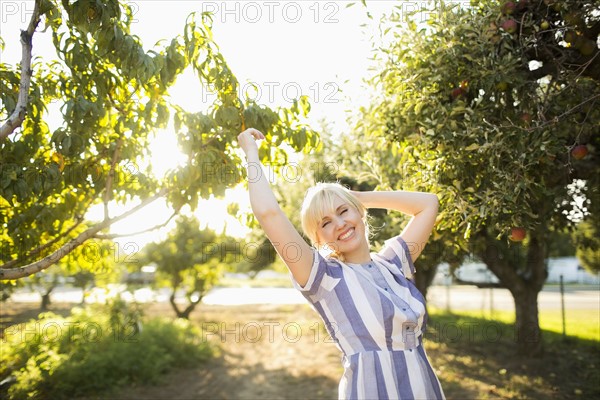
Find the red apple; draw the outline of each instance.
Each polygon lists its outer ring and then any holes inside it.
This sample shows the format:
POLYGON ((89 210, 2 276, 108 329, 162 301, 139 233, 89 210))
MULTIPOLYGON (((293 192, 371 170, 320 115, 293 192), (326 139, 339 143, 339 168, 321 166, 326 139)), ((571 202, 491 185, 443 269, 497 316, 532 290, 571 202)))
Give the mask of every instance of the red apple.
POLYGON ((458 88, 453 89, 451 93, 452 98, 455 99, 464 95, 464 91, 462 87, 458 87, 458 88))
POLYGON ((586 145, 576 145, 571 151, 571 155, 572 155, 574 159, 579 160, 583 159, 588 153, 588 150, 586 145))
POLYGON ((513 32, 514 34, 517 30, 517 22, 513 19, 507 19, 502 23, 501 28, 505 31, 512 34, 513 32))
POLYGON ((526 231, 525 228, 519 227, 514 227, 512 228, 511 229, 511 233, 509 237, 510 240, 516 242, 522 242, 526 235, 526 231))
POLYGON ((515 11, 516 7, 516 5, 514 2, 510 1, 508 1, 502 6, 502 10, 501 8, 503 14, 511 14, 515 11))
POLYGON ((531 114, 526 112, 521 115, 521 120, 527 125, 531 124, 532 120, 532 116, 531 114))

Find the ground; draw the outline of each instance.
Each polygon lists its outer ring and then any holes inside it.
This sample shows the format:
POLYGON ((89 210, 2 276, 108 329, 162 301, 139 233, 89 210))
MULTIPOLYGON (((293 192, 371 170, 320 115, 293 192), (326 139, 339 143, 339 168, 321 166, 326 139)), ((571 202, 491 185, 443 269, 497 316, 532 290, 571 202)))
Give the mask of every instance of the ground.
MULTIPOLYGON (((156 400, 164 399, 337 399, 337 385, 342 374, 341 355, 326 333, 316 313, 306 305, 272 305, 212 306, 201 304, 192 315, 192 320, 205 331, 199 340, 211 341, 217 349, 216 357, 195 368, 174 370, 164 376, 163 381, 151 386, 130 386, 119 388, 109 395, 93 396, 77 400, 116 399, 156 400)), ((510 329, 494 321, 437 314, 431 321, 425 339, 425 348, 438 375, 448 399, 490 399, 507 398, 530 399, 553 398, 569 399, 600 398, 599 372, 600 348, 597 341, 563 341, 547 333, 546 352, 543 357, 535 359, 520 357, 515 351, 510 329), (485 332, 487 336, 482 340, 470 336, 473 331, 485 332)), ((37 316, 36 304, 13 303, 2 306, 0 325, 5 327, 37 316)), ((168 304, 152 304, 145 309, 146 317, 175 315, 168 304)), ((66 315, 72 306, 65 304, 53 304, 52 311, 66 315)))
MULTIPOLYGON (((328 399, 337 398, 337 385, 342 372, 339 350, 328 339, 312 310, 307 307, 258 305, 230 307, 202 305, 192 318, 200 323, 206 332, 204 340, 211 340, 220 346, 220 355, 198 369, 174 371, 165 377, 165 384, 155 387, 128 388, 117 393, 114 399, 328 399)), ((160 307, 155 305, 150 312, 159 312, 160 307)))

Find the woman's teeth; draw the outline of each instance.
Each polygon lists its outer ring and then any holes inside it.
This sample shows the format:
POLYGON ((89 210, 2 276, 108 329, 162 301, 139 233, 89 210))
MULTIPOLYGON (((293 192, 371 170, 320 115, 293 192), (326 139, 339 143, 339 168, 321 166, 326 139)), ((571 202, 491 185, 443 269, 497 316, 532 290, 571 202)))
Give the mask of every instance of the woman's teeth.
POLYGON ((340 236, 339 237, 340 240, 344 240, 351 236, 354 231, 354 228, 351 229, 347 231, 347 232, 340 236))

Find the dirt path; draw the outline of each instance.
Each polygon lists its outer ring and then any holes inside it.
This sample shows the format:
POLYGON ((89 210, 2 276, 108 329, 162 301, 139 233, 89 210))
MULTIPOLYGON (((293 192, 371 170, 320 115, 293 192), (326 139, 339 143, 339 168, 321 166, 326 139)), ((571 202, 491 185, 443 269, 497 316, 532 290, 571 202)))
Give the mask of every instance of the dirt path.
MULTIPOLYGON (((330 341, 315 313, 306 306, 254 306, 224 307, 203 305, 192 318, 199 322, 206 332, 202 340, 210 340, 221 348, 220 354, 200 368, 192 370, 177 370, 167 375, 163 384, 153 387, 126 388, 110 397, 117 399, 337 399, 337 385, 342 373, 339 351, 330 341)), ((170 315, 171 311, 162 305, 154 305, 148 314, 170 315)))

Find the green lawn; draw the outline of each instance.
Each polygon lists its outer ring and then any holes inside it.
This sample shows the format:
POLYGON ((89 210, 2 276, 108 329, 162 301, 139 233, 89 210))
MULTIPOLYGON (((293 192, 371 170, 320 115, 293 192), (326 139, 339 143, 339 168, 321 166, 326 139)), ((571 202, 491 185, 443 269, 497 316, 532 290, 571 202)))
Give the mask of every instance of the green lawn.
POLYGON ((449 397, 463 397, 468 393, 476 398, 600 398, 600 345, 599 329, 600 319, 598 310, 567 310, 567 335, 563 338, 561 310, 540 312, 540 325, 543 331, 544 354, 536 358, 523 356, 517 352, 514 331, 514 313, 498 311, 492 317, 482 317, 480 311, 464 311, 449 313, 431 308, 429 325, 425 335, 426 347, 432 358, 449 397))
MULTIPOLYGON (((565 310, 566 334, 567 338, 577 338, 587 340, 600 342, 600 309, 598 310, 565 310)), ((539 318, 541 330, 554 333, 548 337, 555 338, 557 333, 562 338, 562 315, 560 310, 545 310, 540 312, 539 318)), ((493 318, 486 312, 483 320, 495 321, 507 324, 514 324, 515 313, 511 311, 494 311, 493 318)), ((458 317, 471 317, 481 319, 482 315, 481 311, 475 310, 454 311, 452 314, 458 317)), ((432 316, 439 315, 446 315, 446 311, 432 308, 429 311, 432 316)))

